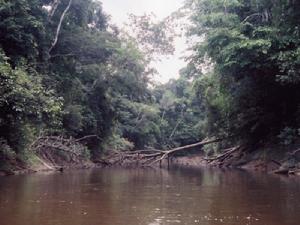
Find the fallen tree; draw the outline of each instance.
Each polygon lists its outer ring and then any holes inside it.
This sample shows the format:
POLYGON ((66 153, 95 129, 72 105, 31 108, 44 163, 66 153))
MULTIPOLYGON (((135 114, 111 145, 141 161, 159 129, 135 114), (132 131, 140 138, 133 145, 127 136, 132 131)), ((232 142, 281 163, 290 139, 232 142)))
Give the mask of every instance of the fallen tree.
POLYGON ((91 135, 87 136, 77 139, 70 137, 58 136, 54 136, 40 135, 29 147, 31 151, 35 153, 40 157, 54 164, 61 158, 67 159, 67 161, 72 162, 77 162, 83 160, 89 159, 88 152, 89 152, 87 148, 83 143, 86 139, 95 138, 99 138, 95 135, 91 135))
POLYGON ((223 150, 221 154, 211 158, 205 158, 206 161, 210 163, 215 162, 221 163, 222 162, 228 158, 231 157, 232 154, 240 150, 240 146, 236 146, 236 147, 229 148, 225 150, 223 150))
POLYGON ((123 165, 127 160, 130 164, 134 163, 138 166, 152 166, 158 163, 159 163, 160 165, 163 160, 167 159, 169 165, 169 158, 180 152, 190 150, 196 147, 202 147, 202 146, 222 141, 225 139, 219 138, 218 139, 206 140, 192 144, 179 147, 167 150, 148 149, 146 150, 124 151, 114 151, 105 161, 110 165, 123 165))

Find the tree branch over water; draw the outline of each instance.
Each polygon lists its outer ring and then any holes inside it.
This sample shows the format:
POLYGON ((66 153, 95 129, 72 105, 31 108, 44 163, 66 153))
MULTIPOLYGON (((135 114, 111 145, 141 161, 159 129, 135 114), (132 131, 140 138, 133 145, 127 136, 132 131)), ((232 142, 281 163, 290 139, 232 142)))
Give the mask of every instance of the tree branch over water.
POLYGON ((126 159, 128 159, 133 162, 135 161, 135 162, 141 166, 152 166, 163 161, 165 159, 177 153, 182 151, 186 151, 190 150, 195 147, 202 147, 202 146, 222 141, 225 138, 218 138, 216 139, 207 140, 205 139, 196 143, 183 146, 175 148, 168 150, 161 150, 153 149, 145 150, 141 150, 122 152, 115 152, 115 154, 110 157, 112 161, 113 162, 109 163, 114 165, 120 163, 126 159))

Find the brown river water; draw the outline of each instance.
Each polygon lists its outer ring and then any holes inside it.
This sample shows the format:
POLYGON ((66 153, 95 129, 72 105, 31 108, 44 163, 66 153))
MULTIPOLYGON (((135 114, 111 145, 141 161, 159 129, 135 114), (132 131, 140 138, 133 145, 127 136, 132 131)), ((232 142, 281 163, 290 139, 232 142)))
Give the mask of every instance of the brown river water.
POLYGON ((259 174, 253 174, 241 171, 232 171, 189 169, 156 170, 152 169, 136 170, 106 169, 75 171, 68 171, 63 173, 24 175, 0 178, 0 225, 173 225, 182 224, 191 225, 195 224, 210 225, 300 225, 300 177, 291 178, 259 174))

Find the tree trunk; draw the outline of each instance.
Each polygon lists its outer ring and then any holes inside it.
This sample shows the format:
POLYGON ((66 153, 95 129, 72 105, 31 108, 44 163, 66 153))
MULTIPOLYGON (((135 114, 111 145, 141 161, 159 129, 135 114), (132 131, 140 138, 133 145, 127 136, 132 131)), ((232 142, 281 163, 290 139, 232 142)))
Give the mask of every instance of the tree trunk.
POLYGON ((58 24, 55 37, 53 42, 49 50, 49 54, 56 45, 58 40, 58 36, 59 36, 62 24, 63 21, 66 14, 70 8, 73 0, 70 0, 67 7, 65 9, 60 18, 59 24, 58 24))
POLYGON ((51 6, 51 10, 49 14, 49 19, 51 20, 55 13, 58 6, 60 2, 60 0, 54 0, 54 1, 51 6))

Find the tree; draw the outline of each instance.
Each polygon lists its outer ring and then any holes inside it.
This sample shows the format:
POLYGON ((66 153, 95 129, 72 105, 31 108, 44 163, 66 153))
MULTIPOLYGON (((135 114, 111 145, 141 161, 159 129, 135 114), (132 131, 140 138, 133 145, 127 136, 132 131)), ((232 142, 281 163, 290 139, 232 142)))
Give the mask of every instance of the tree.
POLYGON ((173 54, 175 50, 174 45, 175 32, 174 28, 170 22, 166 19, 158 22, 154 14, 145 14, 141 16, 137 16, 130 13, 129 18, 130 23, 126 25, 126 30, 125 35, 139 46, 140 51, 144 53, 146 58, 149 60, 153 60, 156 56, 161 55, 168 55, 173 54))
POLYGON ((193 13, 192 20, 194 25, 191 29, 191 34, 204 37, 204 41, 194 45, 194 56, 191 61, 193 68, 199 68, 199 64, 203 63, 208 56, 214 65, 214 71, 205 77, 199 78, 198 93, 206 98, 206 109, 208 117, 208 125, 211 135, 227 135, 236 137, 236 140, 253 143, 258 143, 276 136, 285 126, 292 125, 297 119, 297 115, 299 102, 297 58, 299 45, 299 35, 296 20, 299 16, 299 3, 292 1, 285 2, 281 1, 272 2, 267 0, 253 1, 240 0, 225 1, 217 0, 211 1, 203 0, 189 1, 193 13))
POLYGON ((32 69, 26 68, 26 66, 13 68, 11 66, 8 62, 9 58, 5 56, 1 50, 0 53, 0 110, 0 134, 1 138, 5 139, 10 146, 17 151, 20 152, 24 151, 28 143, 38 132, 39 128, 46 127, 56 129, 60 124, 62 102, 61 99, 54 94, 53 90, 46 89, 42 84, 40 75, 32 69))

